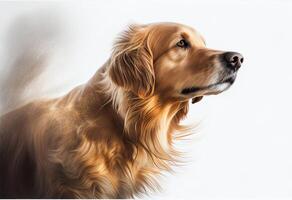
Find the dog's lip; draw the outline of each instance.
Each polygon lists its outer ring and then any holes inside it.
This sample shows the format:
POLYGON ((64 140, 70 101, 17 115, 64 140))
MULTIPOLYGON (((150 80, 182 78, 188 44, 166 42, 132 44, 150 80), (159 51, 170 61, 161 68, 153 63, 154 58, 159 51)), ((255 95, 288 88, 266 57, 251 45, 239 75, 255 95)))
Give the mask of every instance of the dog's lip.
POLYGON ((185 88, 181 91, 181 94, 186 95, 193 93, 195 93, 199 91, 206 90, 213 88, 216 86, 220 85, 221 84, 227 83, 231 85, 232 84, 233 84, 236 78, 236 73, 235 73, 233 74, 232 74, 226 77, 222 80, 218 82, 217 83, 202 87, 196 87, 196 86, 185 88))

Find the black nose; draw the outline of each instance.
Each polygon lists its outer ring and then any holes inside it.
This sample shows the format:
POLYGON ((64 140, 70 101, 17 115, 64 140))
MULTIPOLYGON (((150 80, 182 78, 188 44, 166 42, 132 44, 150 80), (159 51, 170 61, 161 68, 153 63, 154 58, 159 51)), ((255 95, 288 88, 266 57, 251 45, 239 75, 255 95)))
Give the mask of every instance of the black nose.
POLYGON ((240 53, 234 52, 227 52, 223 54, 223 57, 227 64, 227 68, 228 67, 234 70, 238 70, 241 66, 241 63, 242 65, 244 59, 242 55, 240 53))

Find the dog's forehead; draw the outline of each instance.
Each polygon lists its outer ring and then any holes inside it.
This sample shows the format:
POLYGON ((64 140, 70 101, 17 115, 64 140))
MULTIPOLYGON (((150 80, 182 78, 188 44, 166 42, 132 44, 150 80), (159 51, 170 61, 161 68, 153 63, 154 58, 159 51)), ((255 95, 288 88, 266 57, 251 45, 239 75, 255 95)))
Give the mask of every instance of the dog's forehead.
POLYGON ((195 29, 189 26, 183 25, 184 24, 172 23, 156 23, 158 24, 153 24, 153 29, 154 29, 159 32, 167 33, 168 34, 164 34, 169 38, 178 37, 182 37, 192 42, 192 44, 199 46, 205 46, 205 41, 201 34, 195 29))

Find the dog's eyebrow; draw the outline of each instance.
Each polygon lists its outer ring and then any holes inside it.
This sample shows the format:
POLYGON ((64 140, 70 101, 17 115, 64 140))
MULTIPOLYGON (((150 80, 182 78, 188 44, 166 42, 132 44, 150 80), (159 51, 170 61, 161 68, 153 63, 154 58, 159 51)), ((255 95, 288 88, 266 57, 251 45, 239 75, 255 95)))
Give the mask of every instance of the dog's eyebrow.
POLYGON ((183 32, 179 35, 183 38, 189 40, 190 37, 188 36, 190 35, 185 32, 183 32))
MULTIPOLYGON (((186 39, 190 42, 190 37, 188 33, 187 32, 183 32, 179 35, 183 38, 186 39)), ((204 45, 206 46, 206 41, 205 40, 200 33, 196 32, 195 33, 198 37, 199 38, 202 40, 204 45)))

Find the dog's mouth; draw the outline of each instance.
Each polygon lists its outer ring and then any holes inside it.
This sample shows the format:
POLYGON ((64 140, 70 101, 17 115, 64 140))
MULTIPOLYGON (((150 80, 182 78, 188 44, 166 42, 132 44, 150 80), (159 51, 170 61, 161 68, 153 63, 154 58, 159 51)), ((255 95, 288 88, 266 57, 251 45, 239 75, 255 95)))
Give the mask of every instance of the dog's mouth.
POLYGON ((196 87, 196 86, 184 88, 181 92, 181 94, 186 95, 192 95, 201 96, 205 95, 218 94, 228 89, 234 82, 236 78, 236 74, 233 74, 229 76, 218 82, 217 83, 206 86, 200 87, 196 87))

